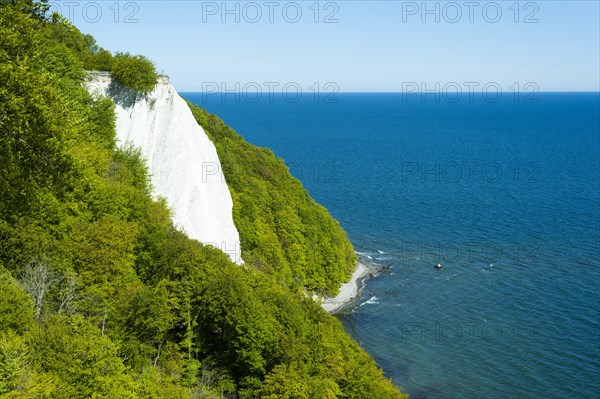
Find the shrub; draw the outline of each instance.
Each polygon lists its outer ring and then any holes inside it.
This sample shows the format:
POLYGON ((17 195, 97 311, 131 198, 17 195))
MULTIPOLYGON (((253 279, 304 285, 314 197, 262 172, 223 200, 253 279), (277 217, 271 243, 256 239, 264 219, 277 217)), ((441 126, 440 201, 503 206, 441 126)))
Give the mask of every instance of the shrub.
POLYGON ((84 67, 86 70, 107 71, 111 71, 113 66, 113 56, 109 51, 105 50, 100 50, 99 52, 93 53, 85 60, 84 67))
POLYGON ((148 93, 152 91, 156 85, 158 77, 154 64, 149 60, 141 55, 133 56, 128 53, 119 53, 113 58, 112 69, 112 74, 113 78, 123 85, 132 90, 143 93, 148 93))

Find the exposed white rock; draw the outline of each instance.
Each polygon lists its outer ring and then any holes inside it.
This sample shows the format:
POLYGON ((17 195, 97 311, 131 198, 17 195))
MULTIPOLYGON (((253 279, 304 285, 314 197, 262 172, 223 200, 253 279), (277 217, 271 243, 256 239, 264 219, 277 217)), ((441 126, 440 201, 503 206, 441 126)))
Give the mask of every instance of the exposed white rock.
POLYGON ((178 94, 167 78, 161 78, 153 92, 145 96, 134 94, 113 82, 108 73, 90 73, 88 89, 92 93, 112 98, 116 105, 116 132, 119 145, 131 144, 140 148, 147 161, 153 187, 153 196, 165 197, 172 211, 175 225, 193 239, 220 248, 236 263, 242 263, 239 240, 239 235, 232 218, 232 198, 224 177, 216 149, 201 127, 194 118, 187 104, 178 94))

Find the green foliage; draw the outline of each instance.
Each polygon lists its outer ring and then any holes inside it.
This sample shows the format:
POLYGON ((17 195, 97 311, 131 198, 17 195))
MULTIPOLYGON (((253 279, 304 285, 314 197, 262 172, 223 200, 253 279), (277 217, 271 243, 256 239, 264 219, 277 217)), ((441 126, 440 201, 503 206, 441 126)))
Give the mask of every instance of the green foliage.
POLYGON ((69 317, 55 317, 49 320, 44 329, 37 332, 32 338, 32 355, 36 363, 45 371, 52 373, 60 378, 60 390, 66 398, 88 398, 93 396, 100 398, 135 398, 135 386, 131 377, 125 373, 126 369, 117 353, 117 348, 107 337, 102 337, 99 329, 93 326, 82 317, 78 315, 69 317))
POLYGON ((34 307, 29 297, 8 272, 1 270, 4 269, 0 266, 0 298, 0 332, 6 331, 10 329, 18 333, 23 333, 31 328, 33 324, 34 307))
POLYGON ((85 70, 106 71, 111 71, 113 67, 113 56, 109 51, 105 50, 101 50, 96 53, 94 53, 86 59, 85 70))
POLYGON ((83 34, 65 18, 55 13, 50 17, 52 24, 46 25, 47 32, 46 39, 48 39, 46 44, 50 46, 59 43, 67 48, 83 66, 86 70, 109 71, 112 69, 113 58, 110 52, 98 46, 95 40, 92 36, 83 34))
POLYGON ((27 349, 22 339, 14 333, 7 333, 9 334, 0 333, 0 395, 5 394, 13 390, 17 387, 21 373, 22 373, 26 366, 27 353, 27 349))
POLYGON ((234 265, 222 251, 187 238, 173 226, 165 200, 153 201, 147 170, 139 150, 115 147, 114 106, 107 98, 94 98, 83 88, 85 68, 124 68, 130 84, 148 91, 148 74, 138 78, 127 69, 145 60, 123 55, 111 58, 94 41, 57 16, 45 18, 39 5, 28 0, 0 1, 0 241, 0 397, 5 398, 344 398, 404 398, 363 350, 344 331, 342 325, 301 292, 304 287, 331 293, 349 276, 355 261, 351 246, 339 225, 315 202, 270 151, 250 146, 217 118, 195 108, 194 113, 216 143, 234 199, 234 217, 242 236, 245 266, 234 265))
POLYGON ((0 11, 4 11, 5 9, 16 8, 23 13, 28 15, 34 18, 42 20, 45 18, 46 14, 49 9, 48 0, 34 1, 36 0, 0 0, 0 11))
POLYGON ((20 399, 33 398, 42 399, 55 397, 56 389, 55 378, 51 375, 35 370, 30 359, 30 350, 24 338, 11 331, 6 333, 0 331, 0 397, 8 399, 20 399))
POLYGON ((240 234, 243 257, 247 264, 257 269, 271 274, 291 288, 298 290, 306 288, 330 295, 336 294, 341 283, 348 280, 355 266, 356 259, 352 246, 343 230, 324 208, 315 202, 297 179, 293 178, 283 161, 275 156, 270 150, 250 145, 232 129, 224 124, 219 118, 194 105, 189 104, 196 119, 215 143, 234 202, 234 220, 240 234))
POLYGON ((273 370, 266 378, 261 390, 261 398, 268 399, 311 399, 308 383, 303 379, 303 375, 291 365, 278 365, 273 370))
POLYGON ((143 93, 151 92, 157 84, 158 75, 154 66, 151 61, 144 57, 139 55, 133 56, 128 53, 119 53, 112 59, 112 75, 119 83, 132 90, 143 93))

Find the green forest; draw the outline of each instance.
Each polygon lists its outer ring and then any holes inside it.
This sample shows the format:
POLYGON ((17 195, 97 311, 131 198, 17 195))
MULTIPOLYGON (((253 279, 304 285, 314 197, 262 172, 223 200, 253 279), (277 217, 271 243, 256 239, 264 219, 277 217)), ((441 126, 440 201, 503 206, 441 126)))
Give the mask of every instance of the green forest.
POLYGON ((151 91, 159 77, 152 63, 144 57, 123 53, 112 54, 57 14, 49 15, 46 1, 0 0, 0 282, 0 398, 275 398, 304 399, 363 398, 368 399, 405 398, 360 346, 346 334, 341 323, 306 296, 307 292, 335 295, 341 282, 347 281, 356 260, 350 243, 338 223, 313 200, 272 151, 250 145, 215 116, 191 104, 193 114, 216 145, 234 201, 234 220, 240 232, 244 266, 235 265, 219 250, 192 240, 173 226, 166 201, 154 199, 145 162, 137 148, 116 146, 114 105, 111 99, 91 95, 84 89, 88 70, 110 71, 115 80, 141 96, 151 91))

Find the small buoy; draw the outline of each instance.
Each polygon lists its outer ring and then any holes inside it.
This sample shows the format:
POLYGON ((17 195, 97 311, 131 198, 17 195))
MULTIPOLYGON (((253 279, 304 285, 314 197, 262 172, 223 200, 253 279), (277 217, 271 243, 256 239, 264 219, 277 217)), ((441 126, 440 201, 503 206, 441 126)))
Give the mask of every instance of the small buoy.
POLYGON ((438 269, 442 269, 442 267, 443 267, 441 263, 439 263, 434 266, 434 268, 440 270, 438 269))

